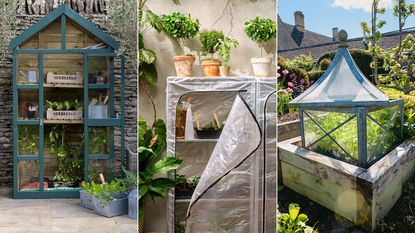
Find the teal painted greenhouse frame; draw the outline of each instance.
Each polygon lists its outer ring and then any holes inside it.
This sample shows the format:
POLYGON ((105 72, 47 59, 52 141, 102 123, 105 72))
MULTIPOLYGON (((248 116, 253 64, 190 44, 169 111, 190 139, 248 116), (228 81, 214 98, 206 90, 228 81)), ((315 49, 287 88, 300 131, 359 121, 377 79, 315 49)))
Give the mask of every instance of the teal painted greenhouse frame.
POLYGON ((13 125, 13 194, 14 198, 62 198, 79 197, 79 189, 67 190, 47 190, 43 187, 44 173, 44 117, 44 56, 51 54, 77 54, 83 56, 83 66, 84 72, 83 87, 83 119, 84 143, 84 180, 88 181, 88 168, 90 160, 106 160, 109 164, 109 177, 111 180, 114 176, 115 145, 114 138, 114 128, 119 128, 120 132, 120 148, 121 166, 125 166, 125 140, 124 142, 125 124, 124 120, 125 112, 124 108, 125 66, 125 58, 115 52, 118 48, 117 42, 111 37, 98 28, 93 24, 65 5, 61 5, 25 31, 13 40, 11 42, 9 46, 12 51, 13 57, 13 125), (61 49, 22 49, 18 47, 26 42, 49 25, 59 19, 61 24, 61 49), (66 19, 70 19, 90 34, 105 44, 105 48, 93 48, 71 49, 66 48, 66 19), (19 156, 18 143, 18 126, 27 125, 37 126, 39 130, 39 155, 31 155, 19 156), (18 118, 18 90, 30 90, 37 91, 39 96, 39 119, 33 120, 22 120, 18 118), (19 191, 19 161, 39 161, 39 190, 31 191, 19 191), (38 75, 39 79, 37 84, 18 84, 18 55, 23 54, 37 55, 38 65, 38 75), (88 115, 89 95, 89 90, 107 90, 109 93, 109 118, 101 119, 90 119, 88 115), (107 84, 93 84, 89 83, 88 73, 89 61, 91 57, 103 57, 109 60, 109 79, 107 84), (108 148, 108 154, 89 154, 89 137, 88 133, 91 127, 106 127, 110 129, 108 148), (115 91, 119 89, 115 87, 114 60, 117 58, 121 61, 119 86, 120 105, 119 114, 115 114, 115 91))

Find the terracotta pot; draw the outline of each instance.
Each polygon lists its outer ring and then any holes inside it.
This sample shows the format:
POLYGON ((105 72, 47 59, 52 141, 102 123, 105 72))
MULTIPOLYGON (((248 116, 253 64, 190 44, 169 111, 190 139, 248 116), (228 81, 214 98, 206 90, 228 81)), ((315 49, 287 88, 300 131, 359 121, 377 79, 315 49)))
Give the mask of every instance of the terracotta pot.
POLYGON ((230 72, 230 66, 220 66, 220 75, 224 77, 225 77, 229 76, 230 72))
POLYGON ((204 60, 206 61, 202 61, 201 65, 203 68, 204 75, 208 77, 215 77, 219 76, 220 72, 219 73, 219 68, 221 64, 221 62, 217 60, 204 60))
POLYGON ((195 57, 192 55, 182 55, 180 56, 174 56, 173 59, 176 71, 176 75, 179 77, 191 77, 192 75, 192 71, 193 65, 195 61, 195 57))
POLYGON ((253 67, 254 75, 254 76, 265 77, 269 76, 270 70, 270 64, 272 63, 272 59, 270 58, 266 58, 262 57, 264 58, 252 58, 251 61, 253 67))

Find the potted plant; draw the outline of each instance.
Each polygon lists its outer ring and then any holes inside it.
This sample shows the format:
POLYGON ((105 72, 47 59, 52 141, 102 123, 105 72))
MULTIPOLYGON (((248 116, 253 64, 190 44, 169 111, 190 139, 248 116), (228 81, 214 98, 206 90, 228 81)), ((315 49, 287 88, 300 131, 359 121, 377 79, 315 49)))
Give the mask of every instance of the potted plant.
POLYGON ((219 50, 219 55, 221 58, 222 64, 219 69, 220 71, 220 75, 225 77, 229 76, 230 70, 230 51, 232 47, 236 48, 239 44, 237 40, 231 37, 226 37, 222 39, 219 39, 219 43, 216 44, 215 48, 219 50))
POLYGON ((202 45, 202 52, 205 53, 209 53, 210 57, 209 58, 202 61, 201 65, 202 65, 205 76, 219 76, 219 66, 221 65, 221 61, 217 59, 216 59, 212 56, 218 51, 219 47, 217 47, 217 44, 219 44, 219 40, 223 40, 224 38, 223 32, 215 30, 211 30, 211 31, 206 30, 201 32, 199 37, 201 45, 202 45))
POLYGON ((125 178, 124 182, 128 192, 128 217, 131 219, 137 219, 138 215, 138 194, 137 190, 138 184, 138 177, 132 172, 128 170, 126 170, 123 166, 124 175, 125 173, 125 178))
POLYGON ((214 139, 219 138, 220 135, 222 131, 224 125, 219 123, 219 124, 215 122, 210 122, 201 127, 199 126, 195 127, 195 130, 197 135, 199 139, 214 139))
POLYGON ((128 204, 126 188, 124 182, 112 180, 110 183, 103 182, 102 184, 98 184, 93 181, 90 183, 83 182, 83 188, 85 189, 85 193, 92 197, 93 207, 93 212, 97 214, 102 215, 107 217, 111 217, 126 214, 128 211, 128 204))
POLYGON ((174 56, 173 59, 175 66, 177 76, 182 77, 188 77, 192 76, 192 68, 195 61, 195 56, 190 54, 184 55, 184 49, 183 40, 195 37, 199 30, 199 19, 192 19, 190 15, 185 15, 178 12, 174 12, 169 15, 162 15, 161 20, 163 27, 164 31, 170 36, 178 40, 181 48, 182 55, 174 56))
POLYGON ((46 105, 47 109, 46 114, 46 119, 51 120, 79 120, 83 118, 83 105, 77 100, 71 101, 65 100, 67 101, 55 101, 45 100, 46 105))
POLYGON ((196 176, 190 179, 189 179, 184 175, 182 175, 176 174, 175 194, 175 195, 177 199, 190 199, 200 179, 200 176, 196 176))
POLYGON ((165 198, 169 189, 175 186, 175 181, 171 179, 159 176, 164 175, 178 168, 182 161, 180 158, 170 157, 160 158, 166 146, 166 128, 164 122, 160 119, 154 122, 153 126, 149 127, 143 117, 139 116, 139 140, 138 138, 139 145, 138 151, 139 157, 139 193, 138 197, 139 207, 139 232, 143 232, 144 220, 144 201, 146 197, 151 197, 154 201, 154 197, 158 197, 165 198))
POLYGON ((276 37, 276 22, 268 18, 263 18, 257 17, 253 19, 245 22, 245 26, 244 30, 248 37, 253 41, 257 43, 261 50, 261 58, 251 58, 251 62, 253 66, 254 74, 256 76, 269 76, 270 66, 272 60, 271 58, 263 57, 263 51, 265 43, 270 40, 276 37))
POLYGON ((88 73, 89 79, 89 83, 104 84, 105 82, 105 78, 103 75, 104 72, 106 67, 105 66, 105 62, 101 60, 97 59, 91 59, 90 63, 89 64, 89 75, 88 73))
POLYGON ((27 118, 30 120, 30 119, 34 119, 36 115, 36 112, 38 108, 38 106, 33 105, 30 103, 26 103, 25 108, 27 118))

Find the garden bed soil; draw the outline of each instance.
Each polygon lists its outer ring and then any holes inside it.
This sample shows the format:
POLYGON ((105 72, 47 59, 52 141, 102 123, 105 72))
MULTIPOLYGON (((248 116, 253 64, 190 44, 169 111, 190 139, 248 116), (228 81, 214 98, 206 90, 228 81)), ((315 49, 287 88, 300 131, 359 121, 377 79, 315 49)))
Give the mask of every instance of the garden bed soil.
MULTIPOLYGON (((302 195, 286 187, 282 186, 282 190, 278 192, 278 211, 282 213, 288 213, 288 205, 291 203, 297 203, 300 207, 300 213, 304 213, 309 217, 309 221, 306 223, 310 226, 314 226, 318 229, 320 233, 344 233, 348 232, 359 233, 368 232, 363 229, 358 227, 353 223, 342 217, 336 214, 330 210, 314 202, 302 195)), ((386 216, 383 220, 383 223, 379 223, 374 233, 410 233, 415 232, 415 220, 414 215, 410 209, 415 210, 413 205, 412 207, 401 197, 386 216)))

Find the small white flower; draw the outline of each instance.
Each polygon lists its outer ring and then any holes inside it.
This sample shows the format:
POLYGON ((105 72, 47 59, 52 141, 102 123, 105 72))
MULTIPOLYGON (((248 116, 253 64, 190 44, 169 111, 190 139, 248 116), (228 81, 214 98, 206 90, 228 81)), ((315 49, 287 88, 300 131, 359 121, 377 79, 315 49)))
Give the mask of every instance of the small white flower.
POLYGON ((312 233, 313 232, 313 228, 309 226, 306 226, 305 230, 304 228, 304 233, 312 233))

